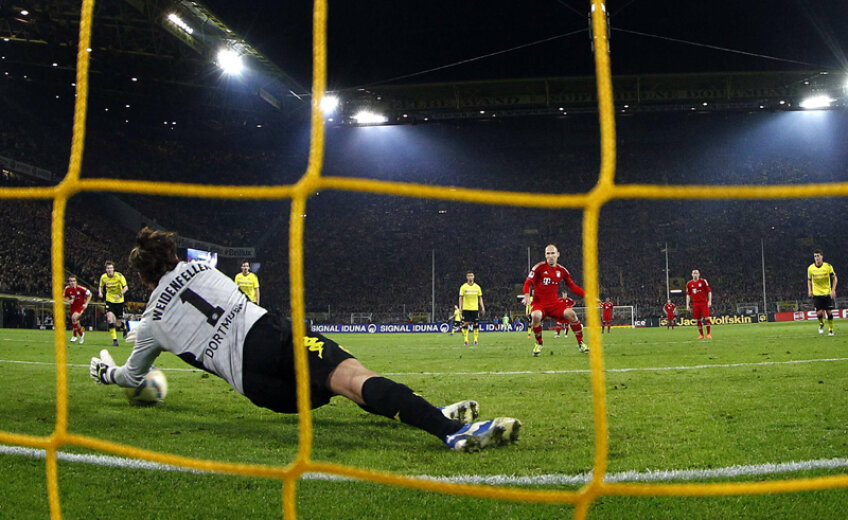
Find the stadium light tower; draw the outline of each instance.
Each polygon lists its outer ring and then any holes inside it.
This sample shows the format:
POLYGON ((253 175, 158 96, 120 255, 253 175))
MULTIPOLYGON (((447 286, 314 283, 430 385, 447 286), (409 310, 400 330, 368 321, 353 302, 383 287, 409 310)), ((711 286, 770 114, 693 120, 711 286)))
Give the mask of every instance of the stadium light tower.
POLYGON ((361 110, 350 118, 355 121, 355 123, 362 125, 374 125, 386 123, 389 120, 386 116, 366 110, 361 110))
POLYGON ((763 314, 767 314, 767 304, 766 281, 766 269, 765 262, 764 245, 764 241, 761 236, 761 251, 762 273, 763 299, 764 306, 763 309, 763 314))
POLYGON ((187 22, 180 17, 177 13, 172 12, 167 15, 167 19, 172 22, 175 26, 184 32, 189 35, 193 34, 194 30, 187 22))
POLYGON ((334 95, 330 94, 326 94, 321 100, 320 104, 322 111, 325 116, 330 116, 335 112, 339 105, 340 101, 338 97, 334 95))
MULTIPOLYGON (((671 294, 670 286, 669 263, 669 252, 676 252, 676 249, 669 249, 667 242, 665 242, 664 248, 660 250, 665 254, 665 276, 666 280, 667 300, 670 299, 670 292, 671 294)), ((681 292, 679 290, 675 290, 675 293, 681 292)))
POLYGON ((803 109, 812 110, 829 108, 835 100, 828 95, 816 95, 803 99, 799 105, 803 109))
POLYGON ((670 294, 669 271, 668 248, 667 241, 664 248, 665 256, 665 272, 666 276, 667 296, 667 300, 671 299, 670 298, 670 294))
POLYGON ((240 75, 244 66, 242 58, 238 53, 231 49, 227 48, 223 48, 218 52, 216 61, 219 67, 228 75, 240 75))

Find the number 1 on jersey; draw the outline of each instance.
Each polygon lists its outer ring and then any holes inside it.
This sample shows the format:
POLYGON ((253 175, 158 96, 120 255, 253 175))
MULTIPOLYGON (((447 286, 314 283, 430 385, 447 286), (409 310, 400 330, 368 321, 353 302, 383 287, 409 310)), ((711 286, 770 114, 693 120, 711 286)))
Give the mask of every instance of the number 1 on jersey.
POLYGON ((217 306, 214 307, 199 295, 189 288, 186 288, 181 291, 179 296, 181 301, 184 303, 188 303, 194 307, 207 317, 207 322, 212 326, 216 325, 224 313, 224 309, 217 306))

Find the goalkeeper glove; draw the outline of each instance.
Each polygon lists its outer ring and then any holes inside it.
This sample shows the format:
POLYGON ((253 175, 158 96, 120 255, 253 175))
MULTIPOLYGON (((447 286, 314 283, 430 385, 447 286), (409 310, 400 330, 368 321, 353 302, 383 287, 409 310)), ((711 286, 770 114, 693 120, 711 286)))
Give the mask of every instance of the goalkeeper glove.
POLYGON ((115 369, 116 368, 104 362, 99 358, 93 356, 90 363, 90 377, 98 384, 114 384, 113 374, 115 369))

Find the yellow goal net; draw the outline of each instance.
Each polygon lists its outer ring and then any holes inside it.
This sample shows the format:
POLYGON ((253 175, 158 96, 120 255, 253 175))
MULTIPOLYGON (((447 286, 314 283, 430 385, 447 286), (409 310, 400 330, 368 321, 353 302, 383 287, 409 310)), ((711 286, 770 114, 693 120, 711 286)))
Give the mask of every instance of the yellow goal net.
POLYGON ((159 453, 73 433, 68 428, 68 390, 64 308, 62 302, 66 206, 70 197, 81 192, 116 192, 159 195, 175 195, 217 199, 290 199, 290 296, 294 337, 304 337, 304 219, 295 217, 305 213, 307 199, 320 190, 336 190, 542 209, 579 209, 583 211, 583 256, 587 301, 595 301, 599 294, 598 251, 599 213, 605 204, 618 199, 764 199, 848 196, 848 183, 814 184, 786 186, 702 186, 616 185, 615 180, 616 158, 614 110, 604 1, 591 0, 591 14, 601 135, 601 166, 596 186, 586 194, 542 194, 442 187, 374 180, 323 176, 324 124, 320 106, 326 87, 327 0, 315 0, 313 18, 313 74, 309 160, 306 171, 296 184, 275 186, 220 186, 91 178, 80 179, 87 110, 89 58, 94 0, 83 0, 77 56, 75 109, 70 164, 64 179, 54 187, 0 188, 0 199, 52 200, 52 296, 54 301, 57 405, 56 425, 51 435, 43 437, 0 432, 0 443, 45 449, 47 485, 51 519, 61 519, 57 453, 64 446, 74 446, 193 469, 281 480, 284 518, 296 519, 297 482, 306 472, 319 472, 395 486, 465 496, 540 503, 573 504, 576 520, 586 519, 592 502, 603 496, 706 496, 778 493, 848 487, 848 475, 744 483, 732 482, 677 484, 655 483, 614 483, 605 481, 609 456, 607 406, 604 376, 604 349, 597 309, 588 310, 588 327, 594 339, 590 356, 594 420, 594 460, 590 482, 575 491, 538 490, 430 481, 312 459, 313 434, 306 355, 303 349, 295 349, 298 391, 299 427, 299 448, 296 458, 285 467, 219 462, 159 453))

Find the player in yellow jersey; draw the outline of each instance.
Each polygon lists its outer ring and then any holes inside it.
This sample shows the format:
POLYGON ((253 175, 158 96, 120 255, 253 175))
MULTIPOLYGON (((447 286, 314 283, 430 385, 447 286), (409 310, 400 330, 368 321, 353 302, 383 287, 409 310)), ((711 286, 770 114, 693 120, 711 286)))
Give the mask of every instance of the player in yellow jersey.
POLYGON ((260 304, 260 291, 258 278, 255 274, 250 272, 250 265, 248 261, 244 260, 241 265, 241 272, 235 275, 234 280, 239 289, 245 294, 250 301, 258 305, 260 304))
MULTIPOLYGON (((531 316, 533 297, 531 294, 525 301, 525 316, 527 324, 528 340, 533 336, 532 328, 530 326, 531 320, 532 322, 531 316)), ((524 295, 518 296, 520 297, 524 295)))
POLYGON ((108 259, 105 263, 105 272, 100 279, 98 293, 99 298, 103 299, 105 293, 106 309, 106 313, 109 331, 112 338, 112 346, 118 346, 116 327, 121 329, 126 337, 126 332, 123 322, 124 295, 128 289, 127 283, 125 277, 119 272, 115 272, 114 262, 108 259))
POLYGON ((826 314, 829 329, 828 336, 834 336, 832 311, 834 307, 834 301, 836 297, 837 277, 833 268, 829 263, 823 261, 823 253, 820 249, 813 252, 814 263, 809 266, 807 272, 808 294, 813 300, 819 323, 818 334, 824 333, 824 318, 826 314))
POLYGON ((480 286, 474 282, 475 276, 472 271, 468 271, 466 275, 466 282, 460 287, 459 294, 459 301, 458 305, 462 312, 464 344, 468 345, 468 332, 469 326, 473 328, 474 345, 478 344, 479 328, 478 320, 480 316, 485 314, 485 307, 480 286))
POLYGON ((456 331, 460 330, 462 322, 462 312, 456 304, 453 312, 453 325, 450 333, 451 337, 456 331))

